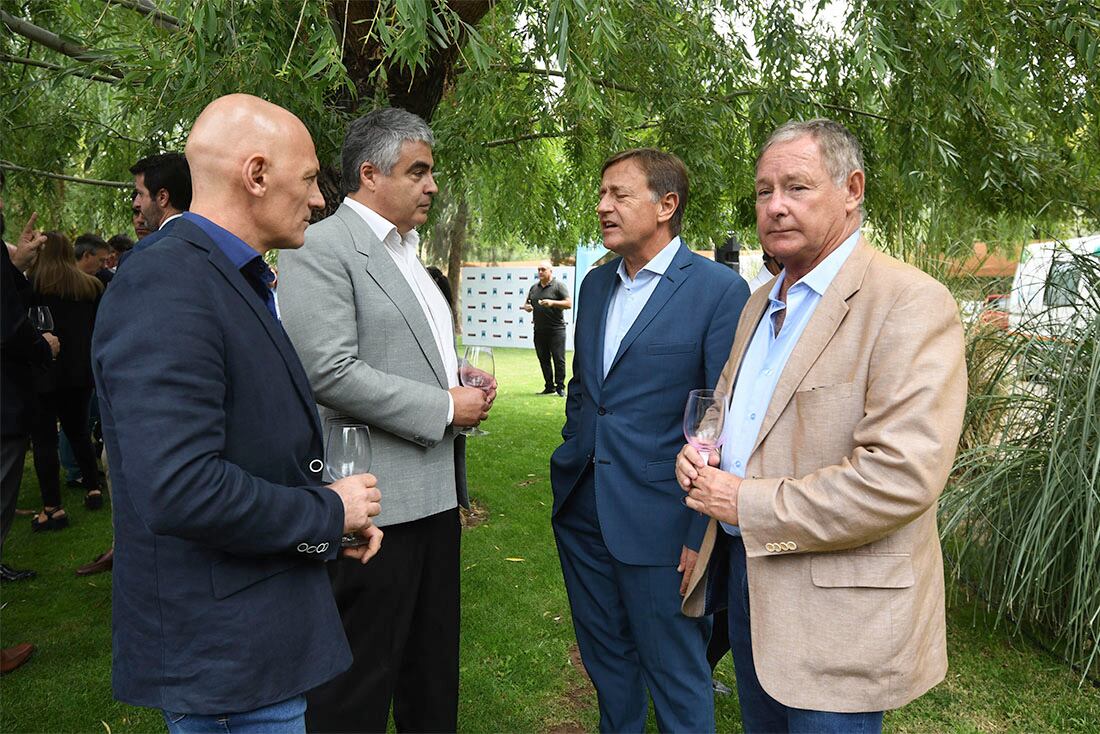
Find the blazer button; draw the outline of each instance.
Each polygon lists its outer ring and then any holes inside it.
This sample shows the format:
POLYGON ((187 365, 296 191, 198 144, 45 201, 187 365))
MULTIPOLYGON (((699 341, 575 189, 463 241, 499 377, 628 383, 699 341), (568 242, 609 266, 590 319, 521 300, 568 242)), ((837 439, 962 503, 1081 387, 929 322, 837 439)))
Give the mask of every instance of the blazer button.
POLYGON ((597 414, 601 416, 605 415, 608 411, 602 406, 600 406, 597 411, 597 414))
POLYGON ((765 545, 765 549, 769 552, 774 552, 777 550, 775 544, 773 543, 768 543, 765 545))
POLYGON ((322 460, 318 458, 313 458, 309 463, 308 467, 311 472, 316 473, 320 473, 323 468, 323 464, 322 460))
POLYGON ((792 551, 796 550, 797 546, 795 542, 788 542, 788 546, 787 550, 792 551))

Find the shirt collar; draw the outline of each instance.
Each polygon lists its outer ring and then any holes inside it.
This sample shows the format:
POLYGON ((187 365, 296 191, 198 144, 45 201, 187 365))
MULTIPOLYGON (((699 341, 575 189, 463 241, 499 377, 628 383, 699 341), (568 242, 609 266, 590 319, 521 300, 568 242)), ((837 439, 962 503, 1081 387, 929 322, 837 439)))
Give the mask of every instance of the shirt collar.
MULTIPOLYGON (((823 295, 855 248, 860 238, 860 230, 859 227, 837 248, 794 285, 803 284, 819 295, 823 295)), ((786 273, 784 269, 770 291, 769 296, 772 300, 776 300, 785 279, 786 273)))
POLYGON ((398 245, 412 246, 414 251, 419 242, 419 236, 415 229, 409 231, 404 237, 400 237, 395 225, 366 205, 348 196, 342 202, 348 206, 364 220, 378 239, 389 247, 397 249, 398 245))
MULTIPOLYGON (((663 276, 676 254, 681 244, 680 237, 676 236, 644 266, 637 272, 648 271, 657 276, 663 276)), ((625 283, 629 285, 632 281, 627 273, 624 258, 619 261, 618 272, 619 278, 625 283)))
POLYGON ((170 222, 182 216, 182 213, 177 213, 167 218, 163 221, 158 229, 162 229, 170 222))
POLYGON ((185 211, 181 216, 195 224, 207 234, 228 258, 235 268, 240 269, 252 260, 261 257, 260 253, 231 232, 200 215, 185 211))

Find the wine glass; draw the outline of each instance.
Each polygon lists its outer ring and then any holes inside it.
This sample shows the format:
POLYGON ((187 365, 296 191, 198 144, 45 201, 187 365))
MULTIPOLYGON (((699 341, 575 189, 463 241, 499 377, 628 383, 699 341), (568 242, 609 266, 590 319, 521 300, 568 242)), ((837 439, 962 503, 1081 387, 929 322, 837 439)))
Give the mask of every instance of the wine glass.
MULTIPOLYGON (((459 377, 461 384, 468 387, 476 387, 487 393, 493 383, 493 377, 495 373, 495 364, 492 348, 488 346, 469 346, 465 348, 463 359, 460 364, 459 377)), ((469 436, 475 436, 488 435, 489 432, 482 430, 476 426, 463 429, 460 433, 469 436)))
POLYGON ((54 323, 51 311, 48 306, 33 306, 28 309, 28 318, 32 325, 40 332, 51 332, 54 328, 54 323))
POLYGON ((711 389, 690 390, 685 408, 683 425, 685 437, 689 444, 697 450, 705 463, 709 461, 709 455, 720 447, 724 439, 724 423, 728 407, 728 398, 723 394, 711 389))
MULTIPOLYGON (((349 420, 337 420, 329 423, 325 445, 325 466, 330 478, 334 481, 358 474, 368 473, 372 457, 369 430, 368 426, 349 420)), ((341 537, 341 546, 351 548, 368 544, 368 540, 357 534, 346 534, 341 537)))

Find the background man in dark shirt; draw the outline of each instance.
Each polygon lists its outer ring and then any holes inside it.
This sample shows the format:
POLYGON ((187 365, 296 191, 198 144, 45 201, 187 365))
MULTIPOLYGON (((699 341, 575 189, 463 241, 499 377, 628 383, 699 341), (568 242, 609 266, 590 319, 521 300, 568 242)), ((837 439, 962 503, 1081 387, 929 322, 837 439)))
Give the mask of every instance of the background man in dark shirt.
POLYGON ((534 344, 544 377, 545 387, 541 394, 555 393, 559 396, 564 396, 565 365, 565 326, 563 311, 572 307, 572 299, 566 286, 554 277, 550 261, 542 261, 538 267, 539 280, 530 289, 522 309, 533 314, 534 344))

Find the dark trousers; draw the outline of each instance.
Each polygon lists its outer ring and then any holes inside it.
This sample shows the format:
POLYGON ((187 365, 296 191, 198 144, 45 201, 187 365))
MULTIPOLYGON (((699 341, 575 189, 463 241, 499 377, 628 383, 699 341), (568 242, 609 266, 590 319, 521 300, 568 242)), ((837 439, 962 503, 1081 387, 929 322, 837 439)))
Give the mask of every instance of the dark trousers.
POLYGON ((534 334, 534 344, 543 374, 546 389, 564 389, 565 381, 565 329, 535 329, 534 334))
POLYGON ((680 580, 676 566, 636 566, 617 561, 605 544, 599 522, 592 471, 588 469, 552 522, 580 654, 597 692, 601 732, 644 732, 648 706, 646 691, 652 697, 658 729, 662 732, 713 732, 715 728, 713 696, 705 652, 711 626, 709 618, 688 618, 681 613, 680 580))
POLYGON ((459 574, 460 526, 457 508, 418 520, 384 527, 383 550, 365 566, 356 561, 341 559, 328 564, 333 590, 354 658, 351 669, 307 694, 306 724, 309 732, 386 732, 391 702, 397 732, 455 732, 457 728, 459 648, 459 574))
POLYGON ((90 388, 66 388, 38 394, 38 406, 32 426, 32 440, 34 464, 44 506, 51 507, 61 506, 60 480, 59 475, 60 468, 57 421, 68 436, 82 476, 82 484, 86 492, 98 489, 98 469, 92 446, 88 420, 89 403, 92 392, 90 388))
POLYGON ((804 710, 786 706, 773 698, 763 688, 756 674, 752 649, 746 555, 742 537, 730 537, 729 608, 728 612, 730 644, 734 660, 738 696, 744 731, 748 734, 775 732, 795 734, 809 733, 822 734, 878 734, 882 731, 883 712, 849 713, 804 710))
POLYGON ((17 506, 17 500, 22 478, 27 446, 27 437, 24 433, 0 436, 0 557, 2 557, 3 543, 11 527, 17 506))

